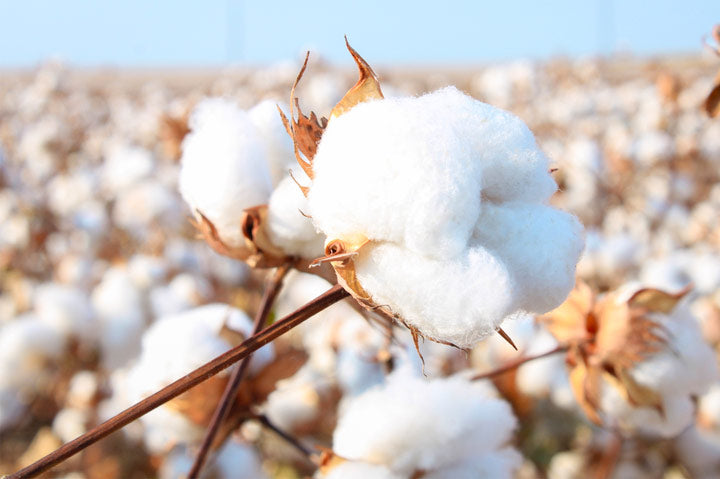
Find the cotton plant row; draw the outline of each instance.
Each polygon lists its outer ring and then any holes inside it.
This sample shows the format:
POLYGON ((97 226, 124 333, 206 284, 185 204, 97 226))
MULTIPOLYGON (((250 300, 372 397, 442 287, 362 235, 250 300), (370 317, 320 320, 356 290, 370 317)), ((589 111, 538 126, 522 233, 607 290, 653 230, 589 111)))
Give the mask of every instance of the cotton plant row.
MULTIPOLYGON (((43 363, 63 358, 78 342, 100 349, 102 362, 85 364, 53 424, 54 434, 66 441, 91 426, 100 395, 101 418, 107 418, 143 395, 125 395, 140 378, 151 381, 144 395, 176 378, 168 371, 141 367, 144 357, 159 359, 170 353, 161 339, 176 339, 177 364, 189 370, 248 335, 228 334, 229 318, 240 312, 224 305, 222 319, 201 309, 185 317, 179 313, 200 304, 233 297, 222 290, 249 277, 240 261, 221 261, 202 243, 176 238, 192 231, 183 223, 186 212, 174 190, 177 180, 201 233, 215 250, 256 267, 290 263, 313 275, 286 279, 288 290, 304 283, 296 298, 279 298, 275 315, 281 317, 339 281, 352 293, 359 306, 337 305, 275 344, 303 354, 267 394, 245 402, 242 432, 229 435, 208 466, 208 474, 231 478, 239 469, 259 478, 258 464, 276 454, 271 432, 253 433, 261 415, 309 445, 323 444, 332 450, 313 460, 319 477, 474 477, 485 473, 504 478, 530 465, 512 446, 516 420, 491 386, 471 379, 467 369, 492 370, 511 360, 512 349, 494 332, 500 328, 527 356, 569 344, 527 316, 557 307, 574 283, 574 267, 581 248, 576 220, 546 205, 559 180, 562 189, 550 199, 592 224, 596 201, 614 206, 601 225, 592 231, 579 271, 597 290, 640 276, 645 284, 675 293, 692 281, 698 288, 659 320, 661 341, 652 343, 648 370, 662 369, 661 378, 635 379, 653 401, 643 406, 629 400, 638 385, 602 375, 601 400, 588 410, 589 399, 577 390, 577 370, 565 367, 562 353, 529 363, 516 371, 520 393, 539 403, 546 392, 582 424, 584 413, 610 431, 621 428, 626 441, 673 435, 693 422, 694 409, 686 405, 709 386, 711 370, 701 372, 670 392, 664 382, 675 381, 684 364, 712 363, 686 305, 699 315, 707 335, 717 286, 713 279, 713 197, 703 186, 714 180, 688 169, 685 182, 669 182, 663 172, 671 165, 685 166, 665 139, 610 164, 608 139, 592 134, 591 118, 606 121, 596 107, 618 90, 618 124, 637 114, 637 91, 642 91, 642 115, 631 122, 634 128, 654 115, 655 127, 675 141, 679 125, 656 118, 674 118, 676 111, 655 108, 663 100, 651 80, 619 88, 604 83, 584 110, 558 111, 570 91, 580 101, 579 87, 592 77, 593 65, 577 64, 545 121, 584 137, 573 149, 544 132, 541 106, 529 113, 527 101, 550 86, 550 72, 525 63, 507 69, 514 89, 491 98, 529 120, 553 162, 548 161, 525 126, 514 116, 479 103, 450 87, 413 99, 397 93, 423 84, 378 85, 368 66, 364 84, 341 100, 340 76, 309 74, 298 87, 303 103, 330 113, 327 120, 296 115, 283 102, 256 102, 248 92, 271 79, 269 71, 246 79, 247 90, 222 99, 171 101, 169 91, 148 90, 140 128, 127 121, 140 104, 120 98, 112 106, 113 126, 85 115, 80 125, 58 122, 27 137, 23 155, 32 162, 19 163, 16 145, 9 142, 3 168, 7 209, 12 267, 36 274, 8 281, 15 290, 2 296, 9 325, 47 324, 49 346, 27 362, 42 383, 43 363), (37 272, 45 265, 29 264, 23 254, 49 228, 41 245, 54 272, 52 279, 91 299, 82 316, 88 322, 62 329, 42 298, 37 272), (452 396, 472 397, 481 407, 472 418, 460 408, 442 424, 398 423, 386 435, 360 440, 377 423, 352 419, 377 408, 377 422, 403 408, 422 417, 422 408, 456 399, 452 396), (184 135, 182 169, 153 150, 155 123, 165 108, 177 116, 175 146, 184 135), (498 429, 493 443, 452 427, 465 422, 498 429), (622 178, 631 185, 632 207, 613 202, 622 178), (436 127, 443 133, 437 141, 395 141, 436 127), (674 363, 662 354, 680 346, 698 354, 674 363), (32 197, 33 186, 51 178, 47 198, 32 197), (483 457, 467 456, 455 441, 460 437, 483 457), (452 153, 444 169, 431 160, 439 151, 452 153), (427 403, 414 404, 404 388, 429 397, 427 403), (381 454, 396 447, 407 455, 401 462, 381 454), (286 113, 294 143, 280 121, 276 104, 286 113), (436 306, 451 296, 459 306, 455 311, 436 306), (480 127, 484 134, 465 143, 461 138, 480 127), (143 245, 144 254, 131 259, 131 245, 143 245), (647 205, 657 206, 649 220, 640 213, 647 205), (441 278, 457 281, 448 294, 441 278), (389 161, 399 161, 398 171, 386 171, 389 161), (467 167, 473 157, 482 158, 475 170, 467 167), (424 442, 440 434, 447 442, 424 442), (430 340, 472 350, 471 354, 430 340), (406 434, 417 426, 428 434, 406 434), (391 322, 409 327, 391 330, 391 322)), ((188 472, 213 406, 183 408, 177 400, 157 410, 163 434, 151 420, 128 430, 128 441, 142 440, 167 478, 188 472)), ((700 78, 679 91, 676 108, 694 127, 685 134, 698 143, 701 162, 712 158, 708 123, 693 108, 707 82, 700 78)), ((34 88, 48 97, 24 104, 27 119, 61 101, 62 83, 39 77, 34 88)), ((712 442, 703 457, 681 459, 687 470, 713 474, 712 442)), ((500 89, 503 66, 469 90, 490 100, 493 84, 500 89)), ((523 423, 518 392, 496 383, 523 423)), ((12 405, 21 389, 32 396, 33 383, 26 379, 2 396, 12 405)), ((583 451, 567 459, 582 469, 592 466, 583 451)), ((640 467, 626 456, 617 465, 617 474, 640 467)), ((693 428, 705 441, 712 426, 700 419, 693 428)), ((199 394, 219 400, 222 380, 199 394)), ((16 420, 27 406, 22 401, 5 410, 16 420)), ((311 463, 289 455, 300 470, 311 471, 311 463)), ((585 338, 577 338, 578 358, 587 356, 585 338)), ((84 112, 88 100, 77 94, 75 110, 84 112)), ((553 472, 566 467, 558 455, 553 472)), ((583 314, 574 320, 583 331, 583 314)))

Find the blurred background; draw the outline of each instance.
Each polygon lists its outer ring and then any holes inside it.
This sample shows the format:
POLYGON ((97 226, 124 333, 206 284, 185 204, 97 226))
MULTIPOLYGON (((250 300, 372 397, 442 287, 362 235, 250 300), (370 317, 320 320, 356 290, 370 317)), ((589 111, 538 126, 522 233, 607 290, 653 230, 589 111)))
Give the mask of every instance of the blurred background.
MULTIPOLYGON (((159 320, 217 301, 251 312, 257 307, 263 277, 239 262, 217 255, 198 238, 177 188, 183 142, 194 106, 206 96, 222 96, 247 111, 272 144, 273 152, 293 162, 292 147, 278 119, 275 104, 285 105, 305 51, 312 50, 309 66, 297 93, 304 108, 325 116, 358 77, 343 36, 377 71, 385 96, 416 95, 449 85, 523 118, 551 160, 560 189, 552 202, 576 214, 587 227, 586 248, 577 273, 599 293, 633 281, 675 292, 693 283, 689 303, 707 342, 717 350, 720 339, 720 149, 717 78, 720 62, 711 30, 720 19, 720 1, 504 1, 386 2, 170 1, 0 0, 0 475, 27 464, 133 403, 130 380, 146 331, 159 320)), ((607 432, 590 426, 579 411, 568 387, 561 362, 532 377, 532 388, 505 377, 505 390, 522 424, 517 446, 525 456, 522 478, 577 478, 607 447, 607 432)), ((352 356, 352 365, 382 377, 375 346, 353 336, 341 340, 311 328, 281 347, 313 355, 316 346, 332 369, 293 378, 295 386, 261 406, 288 419, 286 426, 309 443, 329 446, 337 406, 350 381, 334 368, 343 352, 352 356), (306 424, 292 423, 300 395, 306 424)), ((163 443, 138 421, 48 474, 66 479, 175 478, 187 469, 203 425, 182 423, 195 439, 175 436, 163 443)), ((691 436, 664 439, 637 437, 620 461, 627 478, 717 477, 720 466, 720 384, 699 400, 698 423, 691 436), (714 468, 706 477, 694 472, 697 449, 714 468)), ((313 465, 255 425, 234 442, 251 451, 270 477, 295 479, 312 473, 313 465)), ((487 371, 512 358, 505 343, 488 340, 469 356, 445 349, 424 352, 427 362, 445 375, 467 367, 487 371)), ((319 291, 296 278, 288 281, 295 297, 280 302, 289 311, 319 291)), ((230 458, 210 468, 207 477, 229 478, 243 467, 230 458)), ((509 332, 518 343, 535 339, 531 320, 509 332)))

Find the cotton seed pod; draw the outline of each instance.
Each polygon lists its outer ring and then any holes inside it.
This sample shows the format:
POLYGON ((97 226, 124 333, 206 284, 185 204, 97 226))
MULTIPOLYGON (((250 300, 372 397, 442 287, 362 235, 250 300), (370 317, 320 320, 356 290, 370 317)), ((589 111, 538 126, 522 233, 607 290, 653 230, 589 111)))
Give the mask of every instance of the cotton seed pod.
POLYGON ((297 160, 312 182, 301 186, 308 199, 308 211, 317 229, 326 236, 325 256, 316 260, 315 264, 331 263, 340 282, 364 307, 409 326, 416 338, 420 336, 466 349, 497 330, 505 318, 521 311, 545 312, 560 304, 574 284, 575 266, 583 246, 582 227, 574 217, 546 205, 557 186, 549 172, 549 163, 525 124, 513 115, 473 99, 451 87, 416 98, 384 99, 376 76, 366 62, 348 45, 360 71, 360 79, 331 112, 329 121, 291 110, 291 118, 283 120, 295 143, 297 160))
POLYGON ((597 300, 589 287, 579 282, 564 304, 540 319, 559 342, 569 347, 566 359, 570 372, 570 380, 574 395, 589 419, 598 424, 616 421, 630 428, 648 428, 641 423, 650 421, 653 431, 665 436, 675 435, 692 420, 691 396, 703 392, 717 374, 711 349, 704 343, 696 321, 679 303, 688 290, 673 294, 656 289, 630 287, 612 292, 597 300))

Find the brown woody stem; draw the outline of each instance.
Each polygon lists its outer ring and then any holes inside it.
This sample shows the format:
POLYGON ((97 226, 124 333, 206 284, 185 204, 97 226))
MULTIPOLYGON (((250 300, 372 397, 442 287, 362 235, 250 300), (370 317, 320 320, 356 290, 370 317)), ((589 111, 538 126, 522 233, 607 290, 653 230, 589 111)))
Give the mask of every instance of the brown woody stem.
POLYGON ((349 295, 340 285, 336 285, 289 315, 279 320, 258 334, 249 338, 239 345, 143 400, 66 444, 32 464, 9 476, 5 479, 25 479, 34 477, 60 463, 96 442, 218 373, 300 324, 312 316, 349 295))
POLYGON ((477 374, 470 379, 475 380, 480 380, 494 377, 513 370, 528 362, 550 356, 558 353, 565 352, 569 349, 568 345, 561 344, 549 351, 535 355, 521 357, 507 364, 489 372, 477 374))
MULTIPOLYGON (((252 358, 252 353, 245 358, 241 360, 232 375, 215 410, 192 467, 188 475, 188 479, 196 479, 204 465, 207 455, 222 424, 226 418, 238 390, 244 378, 252 358)), ((257 335, 262 329, 266 322, 275 299, 280 291, 284 279, 289 269, 289 265, 285 264, 277 268, 264 292, 259 308, 255 315, 254 322, 253 336, 257 335)))
POLYGON ((312 451, 301 443, 296 437, 280 429, 274 424, 264 415, 260 414, 255 417, 261 424, 274 432, 281 438, 296 449, 311 461, 312 459, 312 451))

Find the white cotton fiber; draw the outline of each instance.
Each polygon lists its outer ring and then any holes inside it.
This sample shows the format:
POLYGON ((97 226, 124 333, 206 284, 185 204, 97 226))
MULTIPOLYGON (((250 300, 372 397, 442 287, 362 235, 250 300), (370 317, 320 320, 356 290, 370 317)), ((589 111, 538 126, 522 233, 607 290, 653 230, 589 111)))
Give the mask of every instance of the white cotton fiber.
POLYGON ((391 471, 384 465, 378 465, 362 462, 346 461, 333 468, 326 474, 319 473, 314 476, 320 479, 407 479, 405 475, 396 474, 391 471))
POLYGON ((268 217, 267 227, 272 243, 287 254, 307 258, 316 258, 324 255, 324 238, 316 231, 311 219, 304 214, 308 210, 307 201, 299 187, 290 177, 286 176, 278 185, 270 197, 268 208, 268 217))
POLYGON ((567 213, 541 204, 513 202, 508 202, 498 205, 487 202, 474 232, 474 238, 499 257, 503 259, 513 278, 513 289, 519 297, 518 308, 530 312, 540 312, 549 310, 562 303, 575 282, 574 275, 576 263, 582 251, 583 243, 577 239, 582 236, 582 226, 575 217, 567 213))
POLYGON ((453 471, 462 464, 477 472, 492 471, 492 478, 511 478, 513 470, 519 466, 521 457, 508 445, 516 423, 509 404, 494 397, 492 389, 485 383, 472 382, 460 377, 429 380, 397 374, 389 376, 386 384, 371 389, 348 402, 342 410, 333 438, 333 449, 336 454, 350 460, 385 466, 402 477, 410 477, 415 471, 424 471, 437 477, 456 477, 442 474, 448 470, 453 471), (497 461, 499 455, 505 456, 506 460, 497 461))
POLYGON ((238 245, 242 240, 240 222, 242 211, 246 208, 266 203, 272 190, 272 180, 266 161, 267 153, 259 132, 247 114, 228 100, 214 98, 205 100, 197 105, 189 121, 191 131, 183 141, 182 168, 180 174, 180 192, 193 211, 198 210, 215 225, 222 239, 230 245, 238 245))
POLYGON ((542 313, 560 305, 574 284, 575 267, 583 246, 581 224, 573 217, 545 204, 557 187, 548 170, 548 160, 539 149, 531 132, 520 119, 509 113, 479 102, 451 87, 416 98, 386 99, 362 103, 328 123, 313 162, 314 176, 308 197, 309 214, 328 242, 337 239, 351 243, 364 236, 370 240, 353 260, 359 283, 377 305, 383 305, 429 337, 468 348, 497 329, 506 316, 524 311, 542 313))
POLYGON ((278 110, 278 106, 286 113, 290 109, 282 102, 277 102, 270 100, 263 100, 248 111, 250 119, 259 132, 267 153, 267 161, 273 184, 277 184, 286 177, 289 169, 297 166, 294 154, 293 143, 283 124, 278 110))
POLYGON ((316 224, 330 238, 341 238, 360 233, 371 239, 404 243, 410 250, 437 257, 448 257, 464 249, 481 209, 480 194, 492 199, 546 200, 556 187, 547 172, 547 160, 539 151, 529 130, 513 115, 472 99, 453 88, 447 88, 418 98, 388 99, 360 104, 346 114, 331 121, 324 134, 313 163, 315 175, 309 197, 311 213, 316 224))
POLYGON ((39 286, 34 293, 33 302, 36 314, 41 321, 52 327, 65 337, 72 335, 86 339, 94 338, 96 331, 96 326, 93 320, 93 312, 87 295, 79 289, 54 283, 46 283, 39 286))
POLYGON ((493 332, 505 316, 513 312, 512 279, 507 269, 497 257, 481 246, 470 248, 465 256, 451 260, 439 260, 425 257, 390 243, 383 243, 376 245, 368 245, 355 262, 358 280, 378 305, 392 305, 392 309, 411 325, 417 327, 427 336, 452 342, 460 347, 469 347, 493 332))
POLYGON ((95 288, 92 293, 91 299, 99 325, 102 360, 105 366, 112 369, 123 365, 136 356, 139 351, 139 340, 145 325, 145 313, 143 307, 143 299, 141 293, 134 283, 128 271, 120 267, 114 267, 107 270, 101 281, 95 288))

